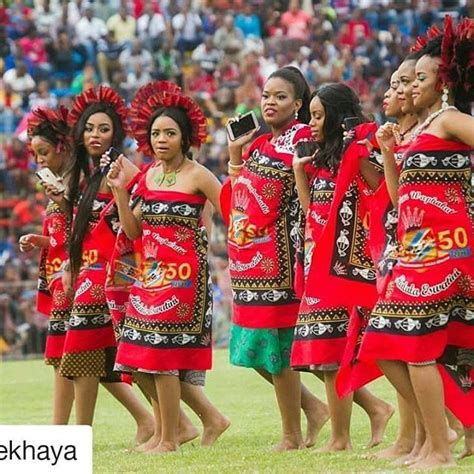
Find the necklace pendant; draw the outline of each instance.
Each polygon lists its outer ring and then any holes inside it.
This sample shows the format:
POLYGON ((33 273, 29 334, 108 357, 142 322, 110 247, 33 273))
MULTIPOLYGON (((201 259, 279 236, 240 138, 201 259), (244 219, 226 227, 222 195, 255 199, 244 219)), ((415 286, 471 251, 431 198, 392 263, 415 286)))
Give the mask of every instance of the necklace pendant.
POLYGON ((174 171, 170 173, 166 173, 164 176, 164 184, 168 187, 170 187, 176 184, 176 172, 174 171))

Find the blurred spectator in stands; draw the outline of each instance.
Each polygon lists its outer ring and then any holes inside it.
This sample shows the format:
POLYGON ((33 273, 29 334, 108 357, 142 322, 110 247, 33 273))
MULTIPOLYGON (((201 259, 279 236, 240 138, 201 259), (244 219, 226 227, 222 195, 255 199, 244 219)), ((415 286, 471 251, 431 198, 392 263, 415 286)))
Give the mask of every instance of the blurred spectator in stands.
POLYGON ((109 0, 94 0, 94 7, 95 15, 99 18, 105 22, 116 12, 116 8, 112 7, 112 2, 109 0))
POLYGON ((63 3, 67 3, 68 17, 72 24, 75 25, 79 22, 82 17, 82 13, 84 12, 87 7, 91 6, 91 2, 87 0, 86 1, 78 0, 71 0, 63 3))
POLYGON ((25 36, 19 39, 17 43, 21 49, 24 58, 28 60, 32 65, 34 69, 33 77, 37 80, 48 77, 52 67, 48 61, 44 39, 38 35, 37 29, 34 23, 31 22, 25 36))
POLYGON ((194 62, 199 64, 203 70, 209 73, 215 73, 218 64, 222 58, 222 53, 215 47, 212 36, 209 35, 205 37, 204 42, 199 45, 193 52, 191 57, 194 62))
POLYGON ((244 46, 244 36, 241 30, 235 26, 233 17, 231 14, 227 14, 224 18, 223 26, 218 28, 214 36, 214 45, 233 61, 238 61, 240 53, 244 46))
POLYGON ((30 110, 40 106, 46 108, 57 108, 58 102, 56 95, 50 91, 49 81, 45 80, 38 81, 37 90, 29 95, 29 104, 28 106, 30 110))
POLYGON ((120 7, 119 12, 111 16, 106 23, 108 30, 113 32, 118 43, 127 47, 127 48, 131 47, 132 42, 135 36, 136 26, 136 21, 134 17, 130 15, 126 5, 122 4, 120 7))
POLYGON ((89 3, 85 3, 83 7, 85 12, 81 16, 80 20, 76 24, 76 38, 79 44, 82 44, 86 49, 88 57, 88 61, 94 65, 96 61, 97 43, 99 39, 107 35, 107 28, 104 21, 94 16, 94 10, 93 5, 89 3))
POLYGON ((236 114, 242 114, 252 110, 257 113, 258 117, 260 114, 260 107, 261 89, 257 82, 257 78, 252 74, 246 74, 243 79, 242 85, 238 87, 235 91, 236 114))
POLYGON ((17 122, 21 119, 22 113, 22 107, 23 99, 21 95, 14 91, 9 83, 5 81, 5 77, 3 80, 3 85, 0 81, 0 134, 11 135, 15 130, 17 122))
POLYGON ((73 80, 70 88, 71 94, 75 95, 80 94, 84 90, 94 87, 99 84, 99 79, 95 71, 94 66, 90 64, 86 64, 81 72, 76 75, 73 80))
POLYGON ((219 64, 217 69, 216 76, 219 80, 219 82, 222 86, 232 88, 237 88, 240 84, 240 72, 238 67, 235 63, 231 61, 229 57, 224 56, 219 64))
POLYGON ((198 14, 191 9, 190 0, 183 0, 182 6, 179 12, 172 17, 172 27, 174 34, 176 46, 181 53, 193 51, 202 41, 202 22, 198 14))
POLYGON ((299 46, 309 40, 311 20, 313 18, 301 8, 299 0, 290 0, 288 6, 288 10, 281 15, 280 25, 282 26, 285 33, 286 38, 292 40, 292 43, 299 46))
POLYGON ((338 71, 335 59, 330 59, 329 54, 327 49, 324 44, 320 49, 319 56, 311 62, 311 66, 314 72, 314 83, 318 86, 326 82, 334 82, 339 80, 338 71))
MULTIPOLYGON (((57 21, 57 15, 53 9, 51 8, 51 4, 50 0, 42 0, 42 2, 38 2, 35 8, 33 13, 34 21, 38 31, 42 36, 46 37, 50 36, 52 31, 54 31, 55 22, 57 21)), ((58 2, 55 7, 59 7, 58 2)))
POLYGON ((119 58, 119 62, 123 69, 127 74, 136 70, 135 66, 140 64, 142 71, 148 72, 146 73, 151 73, 153 69, 153 58, 150 52, 145 48, 143 46, 139 38, 135 38, 132 43, 132 47, 130 49, 126 49, 120 54, 119 58))
POLYGON ((217 90, 217 84, 213 74, 211 74, 202 69, 198 63, 194 63, 190 73, 187 85, 186 90, 199 101, 203 103, 209 113, 214 116, 221 116, 221 115, 214 100, 214 95, 217 90))
POLYGON ((11 219, 11 234, 18 238, 25 233, 37 233, 39 229, 40 231, 45 209, 43 203, 43 197, 42 193, 30 193, 16 204, 12 210, 11 219))
POLYGON ((169 28, 164 16, 161 12, 156 12, 154 8, 151 0, 146 0, 144 4, 143 14, 137 19, 137 35, 146 49, 152 51, 158 51, 163 45, 169 32, 169 28))
POLYGON ((98 40, 97 45, 97 66, 100 76, 101 82, 110 85, 116 83, 115 75, 122 69, 119 61, 120 54, 125 51, 126 47, 125 43, 117 40, 115 30, 109 30, 106 36, 98 40))
POLYGON ((372 34, 370 26, 368 22, 363 18, 362 11, 356 8, 352 13, 351 18, 348 23, 348 32, 350 44, 353 47, 360 42, 370 38, 372 34))
POLYGON ((6 85, 10 86, 13 91, 26 97, 35 88, 36 84, 35 80, 33 78, 27 71, 26 63, 22 60, 16 60, 16 67, 12 68, 5 72, 3 76, 3 80, 6 85))
POLYGON ((120 84, 120 88, 126 91, 126 95, 129 102, 133 97, 137 89, 144 85, 153 80, 153 79, 149 72, 143 69, 142 63, 135 63, 133 70, 126 74, 126 80, 120 84))
POLYGON ((162 80, 174 80, 180 85, 182 80, 181 61, 179 53, 173 48, 171 42, 166 41, 164 44, 162 49, 157 53, 155 58, 157 67, 156 78, 162 80))
POLYGON ((62 30, 58 32, 57 39, 52 43, 48 49, 49 59, 52 65, 53 73, 53 78, 61 83, 66 82, 68 85, 72 80, 76 72, 80 70, 84 67, 87 57, 87 52, 83 45, 73 45, 66 31, 62 30))
MULTIPOLYGON (((13 137, 10 144, 6 145, 5 150, 6 164, 12 183, 14 190, 14 194, 23 194, 21 195, 29 194, 28 187, 30 177, 28 172, 29 168, 29 152, 26 144, 21 141, 18 137, 13 137)), ((33 192, 32 200, 35 201, 35 197, 33 192)), ((20 222, 24 223, 21 219, 20 222)))
MULTIPOLYGON (((70 16, 70 10, 68 2, 62 2, 60 6, 56 11, 56 17, 55 24, 52 29, 52 32, 57 39, 60 32, 66 32, 67 36, 71 41, 75 37, 76 31, 76 25, 70 16)), ((78 17, 76 21, 79 21, 80 17, 78 17)))
POLYGON ((0 25, 0 74, 3 74, 4 71, 9 68, 9 64, 7 64, 12 62, 13 58, 12 59, 13 44, 12 39, 8 38, 6 29, 5 25, 0 25))
POLYGON ((247 38, 250 36, 254 36, 260 38, 262 37, 261 21, 259 17, 255 12, 255 9, 252 3, 249 0, 244 6, 242 11, 236 16, 235 21, 235 26, 242 31, 245 38, 247 38))
POLYGON ((24 1, 20 0, 16 0, 9 6, 9 26, 8 24, 9 37, 14 40, 23 37, 26 33, 29 27, 30 23, 33 18, 32 9, 28 7, 24 1))

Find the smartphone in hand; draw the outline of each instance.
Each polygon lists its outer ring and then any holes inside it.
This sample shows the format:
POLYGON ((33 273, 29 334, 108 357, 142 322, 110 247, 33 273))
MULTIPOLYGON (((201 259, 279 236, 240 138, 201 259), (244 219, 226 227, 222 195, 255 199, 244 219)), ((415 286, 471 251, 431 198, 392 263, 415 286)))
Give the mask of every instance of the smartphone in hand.
POLYGON ((101 167, 101 174, 105 176, 108 172, 110 168, 110 164, 118 159, 118 158, 121 154, 121 152, 117 149, 113 147, 110 147, 106 152, 110 159, 110 161, 108 165, 101 167))
POLYGON ((65 186, 49 168, 45 167, 36 171, 36 175, 42 183, 46 184, 51 185, 57 188, 59 194, 65 191, 65 186))
POLYGON ((297 143, 295 147, 297 155, 300 158, 312 156, 316 153, 316 151, 320 149, 320 148, 317 142, 313 141, 301 141, 297 143))
POLYGON ((252 111, 243 115, 237 120, 230 123, 226 126, 227 132, 230 140, 233 141, 237 140, 240 137, 254 130, 259 128, 259 124, 255 113, 252 111))
POLYGON ((343 121, 345 131, 348 132, 354 128, 361 123, 359 118, 357 117, 346 117, 343 121))

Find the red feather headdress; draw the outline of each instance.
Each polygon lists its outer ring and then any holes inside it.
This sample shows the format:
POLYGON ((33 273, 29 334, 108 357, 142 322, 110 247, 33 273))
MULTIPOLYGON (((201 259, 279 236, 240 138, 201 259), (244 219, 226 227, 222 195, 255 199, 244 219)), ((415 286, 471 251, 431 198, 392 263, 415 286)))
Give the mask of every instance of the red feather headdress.
POLYGON ((138 145, 138 149, 148 156, 153 156, 154 153, 149 144, 148 127, 150 118, 155 110, 164 107, 174 107, 183 109, 187 116, 191 124, 192 131, 190 139, 191 145, 199 148, 207 136, 207 122, 205 116, 196 102, 188 96, 183 95, 180 87, 168 81, 156 81, 141 87, 137 92, 131 104, 131 113, 132 131, 138 145))
POLYGON ((444 30, 441 48, 441 63, 439 67, 439 75, 442 83, 447 85, 449 89, 456 89, 461 90, 469 95, 464 99, 473 100, 474 85, 473 81, 474 75, 474 20, 469 18, 462 18, 455 29, 452 18, 447 15, 444 22, 444 30))
POLYGON ((76 97, 72 105, 69 115, 68 122, 71 127, 75 125, 89 105, 98 102, 104 102, 109 104, 114 108, 118 115, 125 133, 129 133, 128 116, 128 109, 122 97, 113 89, 107 86, 102 85, 95 89, 91 88, 86 90, 76 97))
POLYGON ((427 31, 426 36, 418 36, 414 45, 411 47, 410 52, 414 53, 419 51, 423 49, 429 41, 442 34, 443 33, 437 25, 432 25, 427 31))
POLYGON ((30 141, 36 130, 41 124, 47 123, 55 131, 59 143, 62 147, 67 145, 69 141, 68 111, 66 107, 60 106, 59 108, 55 109, 40 107, 35 108, 31 111, 27 121, 27 134, 30 141))

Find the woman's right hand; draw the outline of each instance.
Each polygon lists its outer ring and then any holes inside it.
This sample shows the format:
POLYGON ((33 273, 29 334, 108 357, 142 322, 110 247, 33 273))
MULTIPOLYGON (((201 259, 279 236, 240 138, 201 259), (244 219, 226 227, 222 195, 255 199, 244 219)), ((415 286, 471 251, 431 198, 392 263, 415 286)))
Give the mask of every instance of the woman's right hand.
POLYGON ((37 247, 38 247, 38 239, 36 238, 41 237, 35 234, 25 234, 19 238, 19 243, 20 251, 23 252, 27 252, 32 250, 37 247))
MULTIPOLYGON (((124 168, 123 160, 124 156, 120 155, 117 160, 110 164, 110 168, 106 176, 107 183, 110 188, 118 190, 119 189, 126 189, 127 183, 127 177, 124 168)), ((101 163, 102 165, 102 158, 101 163)))
MULTIPOLYGON (((260 128, 252 130, 241 136, 235 140, 231 141, 227 133, 228 143, 228 149, 241 149, 253 140, 257 132, 260 128)), ((227 130, 227 126, 236 121, 241 117, 239 116, 229 119, 226 125, 227 130)))
POLYGON ((399 131, 399 127, 396 123, 387 122, 378 129, 376 133, 376 138, 380 148, 383 151, 392 151, 396 143, 396 135, 399 131))

